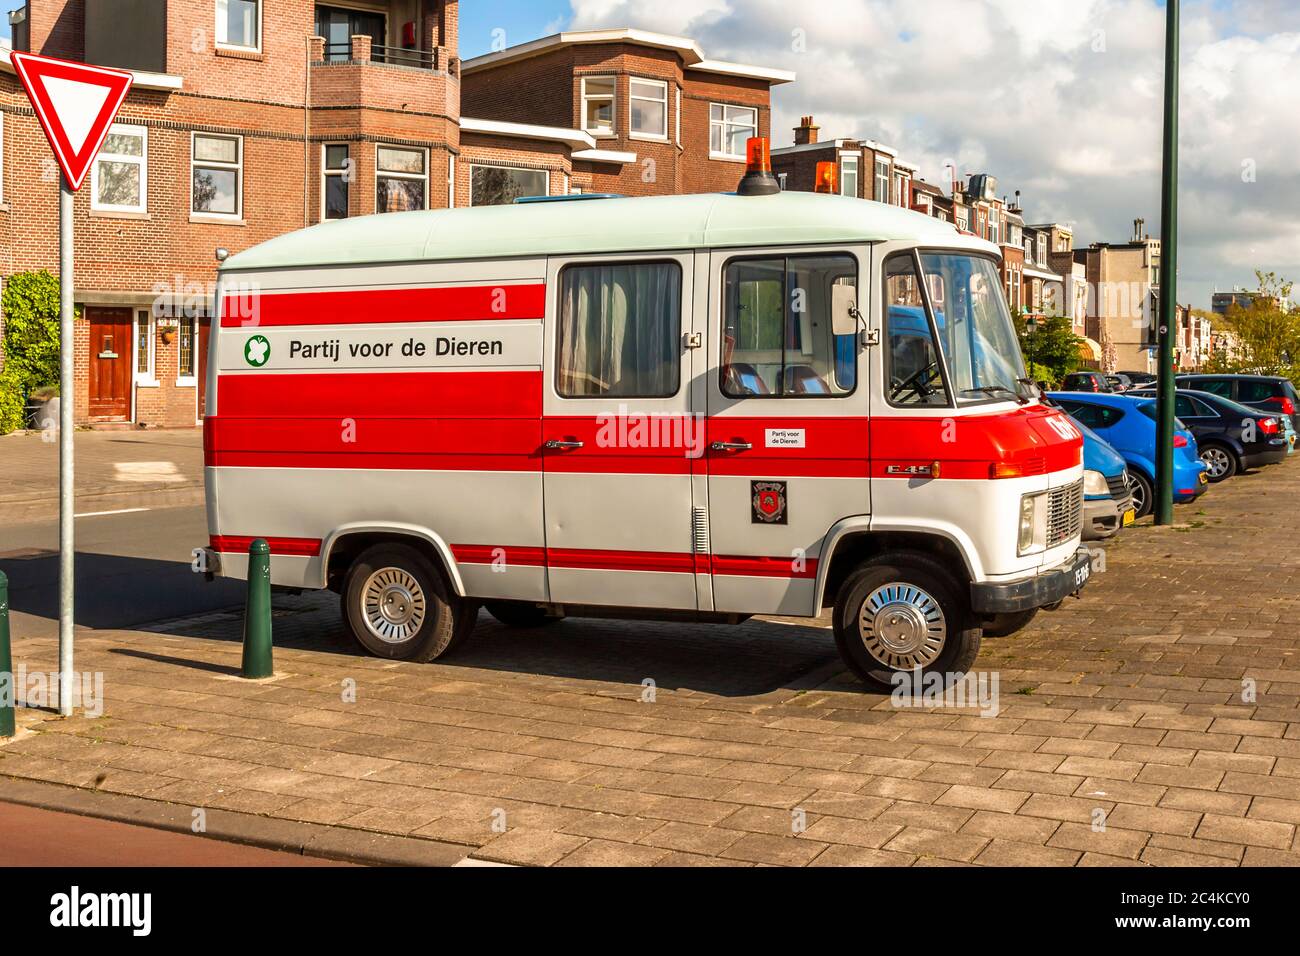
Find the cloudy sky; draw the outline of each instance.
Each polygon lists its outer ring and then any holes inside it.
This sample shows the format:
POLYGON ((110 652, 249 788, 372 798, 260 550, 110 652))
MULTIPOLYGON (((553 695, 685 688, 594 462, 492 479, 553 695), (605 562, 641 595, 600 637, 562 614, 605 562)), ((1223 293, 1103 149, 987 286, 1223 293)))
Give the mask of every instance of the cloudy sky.
MULTIPOLYGON (((947 181, 944 165, 953 162, 962 173, 988 172, 998 177, 1000 193, 1021 190, 1028 220, 1074 223, 1077 243, 1127 240, 1137 216, 1158 232, 1164 4, 1153 0, 614 0, 462 0, 462 53, 468 57, 490 49, 493 29, 504 29, 510 45, 563 29, 632 26, 695 37, 710 57, 793 69, 799 79, 774 91, 774 145, 787 145, 800 115, 813 113, 824 137, 863 136, 893 144, 933 182, 947 181)), ((1295 0, 1183 0, 1180 301, 1208 308, 1210 291, 1254 284, 1253 269, 1276 270, 1300 283, 1300 3, 1295 0)))

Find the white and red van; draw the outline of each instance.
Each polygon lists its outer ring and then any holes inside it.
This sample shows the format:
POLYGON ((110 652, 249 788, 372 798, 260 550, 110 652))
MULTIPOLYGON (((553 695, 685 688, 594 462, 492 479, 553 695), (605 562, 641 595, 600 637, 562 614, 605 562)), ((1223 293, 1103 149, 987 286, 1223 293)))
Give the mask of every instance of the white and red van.
POLYGON ((1082 588, 1091 568, 1080 542, 1082 487, 1081 436, 1065 416, 1034 398, 999 282, 996 248, 931 217, 872 202, 815 193, 744 194, 631 198, 568 197, 506 206, 377 215, 322 224, 272 240, 228 259, 219 272, 220 325, 212 331, 205 441, 210 571, 241 579, 253 538, 270 543, 273 585, 339 591, 347 626, 366 649, 385 657, 426 661, 449 651, 473 629, 480 605, 508 625, 535 625, 574 614, 735 622, 759 614, 813 617, 832 607, 835 637, 846 662, 864 681, 887 682, 896 671, 965 672, 975 659, 983 628, 1004 632, 1082 588))

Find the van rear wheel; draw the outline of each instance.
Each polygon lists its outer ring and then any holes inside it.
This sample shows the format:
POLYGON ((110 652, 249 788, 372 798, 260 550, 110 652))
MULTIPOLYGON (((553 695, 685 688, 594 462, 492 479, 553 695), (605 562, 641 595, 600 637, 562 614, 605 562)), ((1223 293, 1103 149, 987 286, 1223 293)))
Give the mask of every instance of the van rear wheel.
POLYGON ((833 616, 835 638, 840 654, 851 671, 863 681, 880 688, 891 688, 893 676, 901 672, 943 673, 945 686, 954 682, 972 666, 979 652, 981 633, 978 620, 971 612, 962 584, 935 559, 923 554, 899 552, 876 557, 851 574, 841 587, 833 616))
POLYGON ((416 549, 401 544, 378 544, 362 552, 349 567, 342 591, 343 619, 358 642, 373 655, 391 659, 425 662, 442 656, 463 640, 472 629, 478 606, 460 600, 450 593, 440 571, 416 549))

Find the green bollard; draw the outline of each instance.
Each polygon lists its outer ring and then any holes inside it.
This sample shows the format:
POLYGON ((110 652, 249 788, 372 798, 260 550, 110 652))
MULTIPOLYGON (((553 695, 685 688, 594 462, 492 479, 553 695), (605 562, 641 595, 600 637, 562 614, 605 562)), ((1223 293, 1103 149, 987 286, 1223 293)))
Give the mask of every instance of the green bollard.
POLYGON ((272 654, 272 621, 270 587, 270 551, 268 543, 263 539, 257 538, 250 543, 249 550, 247 580, 247 596, 243 627, 243 650, 241 676, 250 679, 266 678, 273 675, 272 654))
POLYGON ((8 738, 15 735, 15 726, 16 682, 13 674, 9 622, 8 580, 4 572, 0 570, 0 737, 8 738))

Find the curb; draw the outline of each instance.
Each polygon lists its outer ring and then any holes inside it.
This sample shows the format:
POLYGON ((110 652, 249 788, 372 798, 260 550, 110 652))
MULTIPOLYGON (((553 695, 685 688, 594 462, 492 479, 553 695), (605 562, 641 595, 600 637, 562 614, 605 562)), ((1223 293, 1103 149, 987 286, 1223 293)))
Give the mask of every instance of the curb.
POLYGON ((94 791, 58 784, 0 775, 0 801, 108 820, 267 849, 370 866, 456 866, 471 855, 473 847, 355 829, 279 819, 214 808, 205 808, 206 831, 198 835, 191 830, 192 807, 140 797, 94 791))
MULTIPOLYGON (((138 486, 129 490, 99 488, 75 493, 75 505, 78 512, 112 510, 141 507, 152 510, 203 504, 206 499, 203 482, 179 486, 175 484, 138 486)), ((43 495, 36 498, 12 498, 0 497, 0 506, 8 520, 17 523, 53 518, 59 516, 59 501, 57 496, 43 495)))

